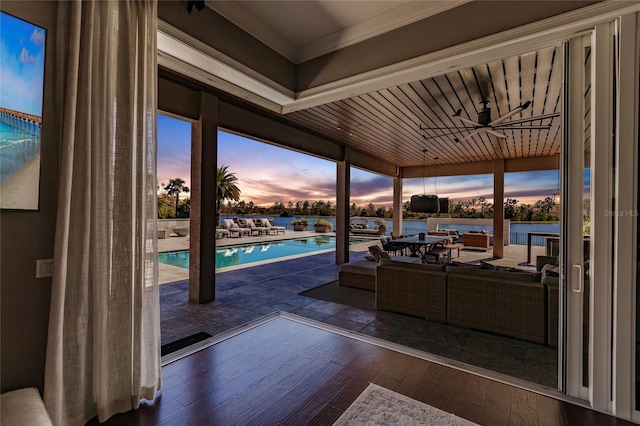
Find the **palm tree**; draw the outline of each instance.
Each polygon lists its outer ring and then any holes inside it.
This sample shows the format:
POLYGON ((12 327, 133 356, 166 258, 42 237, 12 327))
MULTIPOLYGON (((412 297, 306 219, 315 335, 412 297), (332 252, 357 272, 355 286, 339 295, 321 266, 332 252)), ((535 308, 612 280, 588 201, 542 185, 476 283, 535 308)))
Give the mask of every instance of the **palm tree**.
POLYGON ((224 200, 239 201, 241 192, 236 184, 238 181, 237 177, 232 173, 228 171, 228 166, 224 165, 217 169, 217 180, 216 209, 216 223, 219 219, 221 206, 224 200))
POLYGON ((164 187, 167 192, 167 194, 171 196, 175 195, 176 199, 175 206, 175 217, 178 218, 178 212, 179 196, 182 192, 189 193, 189 188, 183 185, 187 182, 180 178, 173 178, 175 179, 170 179, 169 184, 164 187))

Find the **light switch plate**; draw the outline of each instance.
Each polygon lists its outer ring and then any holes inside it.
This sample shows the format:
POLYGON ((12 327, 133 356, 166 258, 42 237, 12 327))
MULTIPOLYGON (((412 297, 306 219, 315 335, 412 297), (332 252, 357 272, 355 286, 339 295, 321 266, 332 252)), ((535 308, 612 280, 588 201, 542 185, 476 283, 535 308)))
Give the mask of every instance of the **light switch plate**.
POLYGON ((36 278, 52 277, 53 273, 53 259, 40 259, 36 261, 36 278))

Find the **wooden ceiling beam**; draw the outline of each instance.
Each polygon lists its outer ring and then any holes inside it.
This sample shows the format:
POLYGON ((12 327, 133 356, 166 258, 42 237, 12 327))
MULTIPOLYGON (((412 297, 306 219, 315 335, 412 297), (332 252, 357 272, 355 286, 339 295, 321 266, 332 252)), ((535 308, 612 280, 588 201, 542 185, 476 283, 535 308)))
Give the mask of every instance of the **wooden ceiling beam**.
POLYGON ((463 163, 436 165, 401 168, 401 174, 402 178, 414 178, 440 176, 461 176, 483 174, 493 174, 495 161, 504 161, 504 169, 505 173, 530 171, 557 170, 559 165, 559 155, 551 155, 553 156, 533 157, 500 160, 486 161, 463 163))

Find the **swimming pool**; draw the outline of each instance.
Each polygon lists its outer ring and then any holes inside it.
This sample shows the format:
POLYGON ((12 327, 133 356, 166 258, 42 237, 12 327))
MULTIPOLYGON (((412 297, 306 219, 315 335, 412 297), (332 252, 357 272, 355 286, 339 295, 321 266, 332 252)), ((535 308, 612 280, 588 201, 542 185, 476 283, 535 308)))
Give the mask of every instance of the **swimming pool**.
MULTIPOLYGON (((267 241, 238 245, 230 245, 216 248, 216 268, 223 268, 291 256, 309 254, 315 252, 335 249, 336 245, 335 236, 310 237, 267 242, 267 241)), ((175 251, 158 253, 158 262, 184 268, 189 268, 189 251, 175 251)), ((355 238, 350 240, 350 244, 355 244, 372 240, 355 238)))

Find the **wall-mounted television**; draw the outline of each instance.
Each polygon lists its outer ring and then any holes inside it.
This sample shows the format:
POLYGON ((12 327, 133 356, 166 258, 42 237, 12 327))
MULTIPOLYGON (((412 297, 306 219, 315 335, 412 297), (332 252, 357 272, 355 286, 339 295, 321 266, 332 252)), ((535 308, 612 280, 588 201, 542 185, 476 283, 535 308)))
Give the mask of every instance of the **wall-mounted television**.
POLYGON ((45 61, 46 30, 21 19, 0 11, 0 203, 0 209, 31 210, 39 210, 40 159, 45 61))

